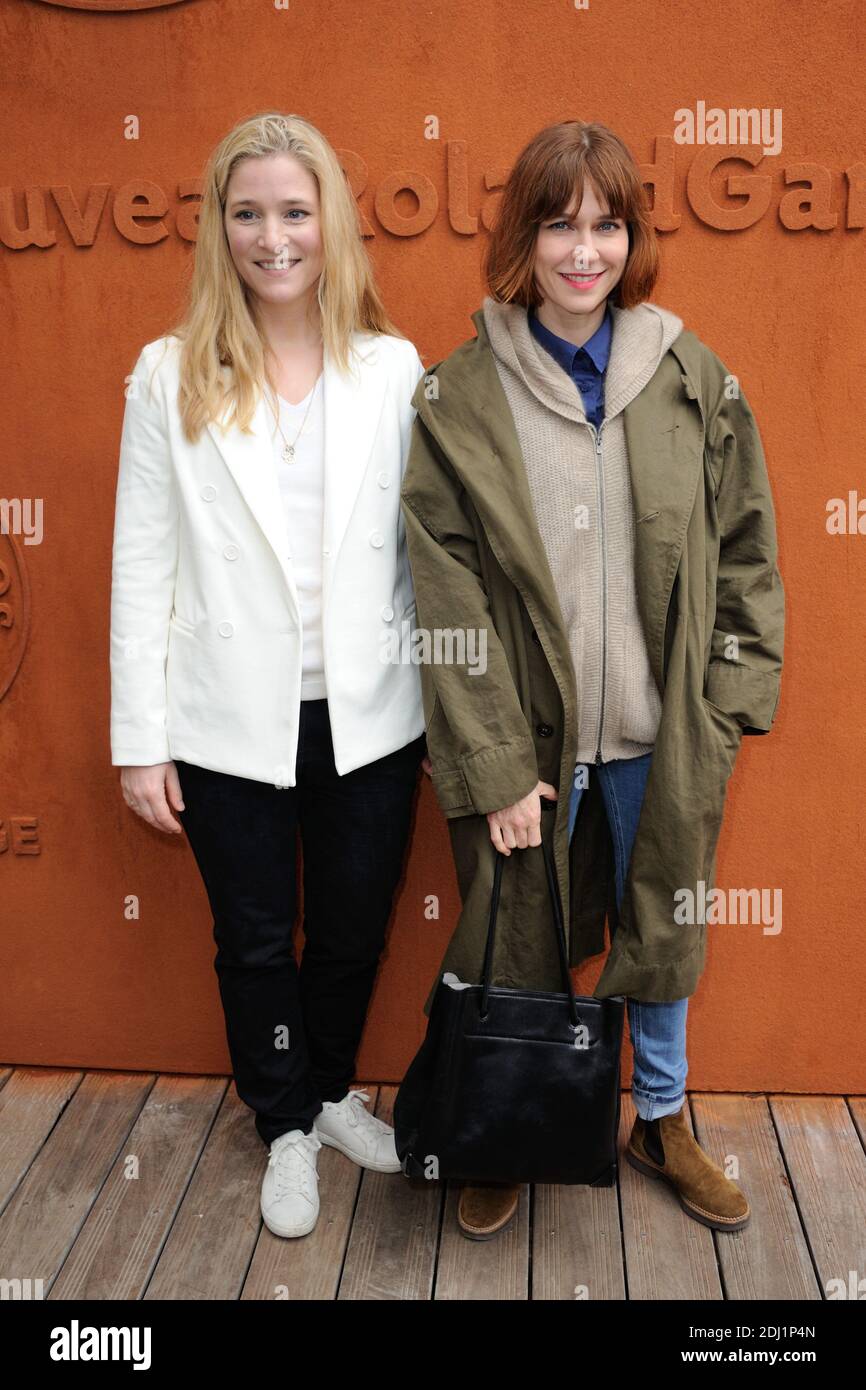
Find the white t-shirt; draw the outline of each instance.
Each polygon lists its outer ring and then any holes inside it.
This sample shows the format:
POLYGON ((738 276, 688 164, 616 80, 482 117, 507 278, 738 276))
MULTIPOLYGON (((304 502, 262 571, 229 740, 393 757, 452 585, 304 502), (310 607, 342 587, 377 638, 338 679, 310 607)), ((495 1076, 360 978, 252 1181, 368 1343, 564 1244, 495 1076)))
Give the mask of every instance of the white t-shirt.
POLYGON ((303 651, 301 700, 326 698, 322 628, 322 555, 324 499, 324 409, 322 372, 310 393, 296 406, 278 396, 281 432, 273 425, 273 447, 279 485, 285 513, 290 558, 293 566, 301 608, 303 651), (283 456, 285 444, 282 434, 295 450, 292 462, 286 462, 283 456))

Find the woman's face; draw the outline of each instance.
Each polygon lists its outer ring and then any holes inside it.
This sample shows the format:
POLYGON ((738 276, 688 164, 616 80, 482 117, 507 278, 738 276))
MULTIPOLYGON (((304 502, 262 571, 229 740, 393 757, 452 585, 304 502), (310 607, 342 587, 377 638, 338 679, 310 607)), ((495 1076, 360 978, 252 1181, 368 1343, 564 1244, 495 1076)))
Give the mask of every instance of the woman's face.
POLYGON ((546 304, 565 315, 591 315, 598 311, 599 322, 605 301, 623 275, 629 251, 628 229, 625 220, 612 218, 607 207, 599 201, 595 186, 585 177, 583 197, 579 210, 575 211, 576 195, 561 216, 548 218, 539 227, 536 244, 535 279, 546 304))
POLYGON ((296 158, 287 154, 243 158, 232 170, 226 192, 224 222, 230 253, 239 275, 259 301, 273 305, 285 305, 314 297, 324 261, 317 180, 296 158))

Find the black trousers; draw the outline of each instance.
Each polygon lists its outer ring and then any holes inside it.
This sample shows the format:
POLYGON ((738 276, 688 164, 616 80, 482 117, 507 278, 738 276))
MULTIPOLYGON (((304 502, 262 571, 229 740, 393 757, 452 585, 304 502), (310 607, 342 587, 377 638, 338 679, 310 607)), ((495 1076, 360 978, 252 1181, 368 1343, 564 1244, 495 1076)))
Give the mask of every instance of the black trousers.
POLYGON ((207 769, 175 759, 186 808, 178 814, 200 870, 214 917, 215 962, 235 1082, 239 1097, 255 1111, 255 1126, 265 1145, 295 1127, 309 1133, 324 1100, 340 1101, 348 1092, 404 856, 419 766, 427 748, 424 734, 397 751, 340 777, 335 769, 327 700, 301 701, 295 788, 287 788, 207 769), (298 968, 291 937, 297 911, 296 837, 299 830, 303 850, 305 947, 298 968))

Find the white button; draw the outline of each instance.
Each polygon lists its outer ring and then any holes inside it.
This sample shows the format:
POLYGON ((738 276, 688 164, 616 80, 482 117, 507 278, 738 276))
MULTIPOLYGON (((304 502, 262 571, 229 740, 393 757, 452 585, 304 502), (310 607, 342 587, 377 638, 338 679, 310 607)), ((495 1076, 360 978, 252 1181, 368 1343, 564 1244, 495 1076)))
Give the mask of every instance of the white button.
POLYGON ((209 501, 214 500, 217 495, 217 490, 215 486, 208 483, 201 491, 201 495, 204 500, 209 501))
POLYGON ((229 543, 224 548, 223 555, 229 560, 233 560, 237 559, 240 553, 239 548, 235 543, 229 543))
POLYGON ((379 530, 375 530, 369 534, 369 540, 371 545, 377 548, 384 546, 384 538, 379 530))
POLYGON ((327 545, 323 549, 323 555, 328 556, 330 555, 330 549, 327 545))
POLYGON ((225 621, 220 623, 217 629, 219 634, 224 637, 230 637, 233 633, 234 630, 232 622, 225 621))
POLYGON ((382 618, 387 621, 390 621, 394 615, 394 611, 391 605, 385 605, 380 610, 382 618))
POLYGON ((388 486, 390 481, 389 474, 384 470, 377 473, 377 481, 380 487, 384 488, 388 486))

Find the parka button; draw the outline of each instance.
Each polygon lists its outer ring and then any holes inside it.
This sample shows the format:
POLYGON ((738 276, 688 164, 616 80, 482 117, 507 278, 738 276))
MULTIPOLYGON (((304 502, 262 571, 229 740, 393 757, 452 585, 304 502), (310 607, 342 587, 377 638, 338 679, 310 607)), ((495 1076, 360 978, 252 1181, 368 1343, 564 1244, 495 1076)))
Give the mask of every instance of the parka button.
POLYGON ((217 490, 215 486, 211 484, 206 484, 201 491, 201 496, 204 500, 209 502, 214 500, 217 495, 217 490))
POLYGON ((394 616, 394 608, 389 604, 383 606, 380 610, 381 617, 386 621, 390 621, 394 616))
POLYGON ((232 636, 234 630, 233 623, 226 621, 219 623, 217 630, 220 636, 224 637, 228 637, 232 636))
POLYGON ((376 529, 369 534, 369 543, 376 548, 381 548, 384 544, 384 538, 381 532, 376 529))
POLYGON ((540 639, 538 636, 537 631, 533 628, 531 635, 532 640, 536 643, 540 645, 540 639))
POLYGON ((546 738, 552 736, 554 731, 552 725, 545 723, 540 723, 536 725, 536 730, 539 736, 546 738))
POLYGON ((377 473, 377 483, 381 488, 385 488, 389 486, 390 479, 389 474, 384 470, 382 470, 377 473))
POLYGON ((223 554, 226 559, 231 560, 237 559, 240 553, 239 548, 235 543, 229 543, 224 547, 223 554))

